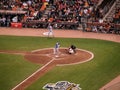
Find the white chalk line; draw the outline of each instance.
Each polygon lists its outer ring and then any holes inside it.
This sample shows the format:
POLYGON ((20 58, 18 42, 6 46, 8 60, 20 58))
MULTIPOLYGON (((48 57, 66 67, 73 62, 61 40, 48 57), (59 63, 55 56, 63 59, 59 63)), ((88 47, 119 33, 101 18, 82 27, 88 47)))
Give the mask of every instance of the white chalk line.
MULTIPOLYGON (((87 50, 77 48, 77 50, 83 51, 88 53, 91 54, 91 58, 88 59, 84 61, 76 62, 78 63, 65 64, 57 64, 57 66, 61 66, 70 65, 74 65, 84 63, 89 61, 93 59, 94 58, 94 54, 91 52, 87 50)), ((32 51, 32 52, 36 52, 41 50, 45 50, 52 49, 54 48, 46 48, 44 49, 40 49, 32 51)), ((66 49, 68 48, 62 47, 60 48, 62 49, 66 49)), ((74 54, 77 55, 77 54, 78 53, 74 54)))
MULTIPOLYGON (((14 90, 18 87, 25 82, 30 78, 36 74, 36 73, 40 71, 44 68, 49 64, 55 60, 57 59, 54 57, 53 56, 52 60, 43 66, 31 75, 20 83, 11 90, 14 90)), ((91 52, 86 50, 80 49, 76 49, 79 50, 84 51, 90 53, 91 54, 91 58, 90 58, 87 60, 81 62, 69 64, 61 64, 63 65, 58 64, 57 66, 62 66, 69 65, 73 65, 82 63, 92 60, 94 58, 94 54, 91 52)), ((46 48, 44 49, 40 49, 32 51, 33 52, 40 51, 41 50, 45 50, 52 49, 54 48, 46 48)), ((67 48, 63 48, 61 49, 65 49, 67 48)))
POLYGON ((17 88, 29 79, 37 73, 43 69, 52 62, 54 61, 54 57, 52 60, 40 68, 35 72, 24 80, 13 88, 12 90, 15 90, 17 88))
POLYGON ((31 51, 33 53, 39 51, 46 50, 50 49, 48 50, 52 49, 53 50, 55 48, 45 48, 43 49, 39 49, 31 51))
MULTIPOLYGON (((91 54, 91 58, 88 59, 84 61, 77 62, 77 63, 65 64, 57 64, 57 66, 63 66, 70 65, 74 65, 84 63, 89 61, 93 59, 94 58, 94 54, 92 52, 82 49, 78 49, 76 50, 80 50, 88 53, 91 54)), ((76 55, 77 55, 77 54, 76 53, 76 55)))
MULTIPOLYGON (((83 51, 88 53, 91 54, 91 58, 88 59, 84 61, 76 62, 78 63, 65 64, 57 64, 57 66, 61 66, 70 65, 74 65, 84 63, 89 61, 93 59, 94 58, 94 54, 91 52, 87 50, 77 48, 77 50, 83 51)), ((43 50, 54 49, 52 48, 47 48, 43 49, 40 49, 32 51, 33 52, 35 52, 43 50)), ((62 49, 66 49, 68 48, 62 47, 60 48, 62 49)), ((74 54, 77 55, 77 54, 78 53, 74 54)))
POLYGON ((19 53, 15 52, 17 53, 11 52, 5 52, 4 51, 0 52, 0 53, 5 54, 9 54, 20 55, 25 55, 25 53, 19 53))

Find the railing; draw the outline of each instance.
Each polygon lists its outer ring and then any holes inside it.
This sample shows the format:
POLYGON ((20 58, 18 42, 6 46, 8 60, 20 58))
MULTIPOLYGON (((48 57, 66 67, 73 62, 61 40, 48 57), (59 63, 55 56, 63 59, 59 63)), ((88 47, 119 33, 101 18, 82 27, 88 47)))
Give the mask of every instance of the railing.
POLYGON ((120 34, 120 24, 110 23, 106 23, 92 22, 88 22, 87 25, 86 31, 100 32, 103 33, 109 33, 120 34), (93 28, 96 27, 96 29, 93 28))
MULTIPOLYGON (((105 23, 93 22, 88 22, 87 25, 90 26, 104 26, 108 24, 109 23, 105 23)), ((118 24, 110 23, 111 27, 113 25, 116 27, 120 28, 120 24, 118 24)))
MULTIPOLYGON (((69 29, 77 29, 78 25, 79 26, 78 22, 70 22, 66 21, 63 21, 59 22, 52 22, 51 24, 54 28, 59 29, 64 29, 62 28, 69 29)), ((28 20, 30 21, 22 22, 23 23, 23 27, 27 27, 40 28, 47 28, 47 27, 50 22, 37 20, 28 20)))
POLYGON ((106 7, 103 8, 103 13, 104 15, 109 11, 113 4, 114 4, 115 0, 110 1, 112 2, 106 3, 108 4, 104 6, 106 7))
POLYGON ((18 11, 6 10, 0 10, 0 13, 3 14, 24 14, 28 11, 18 11))
POLYGON ((114 3, 115 2, 117 1, 115 0, 104 0, 99 6, 103 11, 103 16, 109 11, 111 7, 114 3))

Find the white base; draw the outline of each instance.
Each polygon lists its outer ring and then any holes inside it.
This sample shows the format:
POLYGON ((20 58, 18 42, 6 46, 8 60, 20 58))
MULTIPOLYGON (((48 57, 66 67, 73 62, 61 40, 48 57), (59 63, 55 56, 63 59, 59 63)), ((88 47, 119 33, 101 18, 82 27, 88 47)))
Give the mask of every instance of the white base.
MULTIPOLYGON (((49 32, 44 32, 43 35, 48 36, 48 34, 49 32)), ((50 36, 51 34, 52 36, 52 32, 50 32, 50 36)))

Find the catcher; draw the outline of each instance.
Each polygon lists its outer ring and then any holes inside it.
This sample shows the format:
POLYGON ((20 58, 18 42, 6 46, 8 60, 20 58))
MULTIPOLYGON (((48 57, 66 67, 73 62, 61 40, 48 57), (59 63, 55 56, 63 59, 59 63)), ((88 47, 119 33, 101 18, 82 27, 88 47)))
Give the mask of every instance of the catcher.
POLYGON ((71 45, 68 49, 68 53, 71 54, 77 53, 76 52, 76 46, 75 45, 71 45))

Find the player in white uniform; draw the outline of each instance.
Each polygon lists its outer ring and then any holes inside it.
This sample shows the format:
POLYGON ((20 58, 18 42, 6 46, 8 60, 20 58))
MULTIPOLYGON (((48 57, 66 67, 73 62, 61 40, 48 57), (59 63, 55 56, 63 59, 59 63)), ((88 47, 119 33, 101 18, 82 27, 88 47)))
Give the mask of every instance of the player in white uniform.
POLYGON ((53 28, 50 23, 48 26, 49 33, 48 31, 48 36, 49 38, 51 34, 54 38, 53 32, 53 28))

